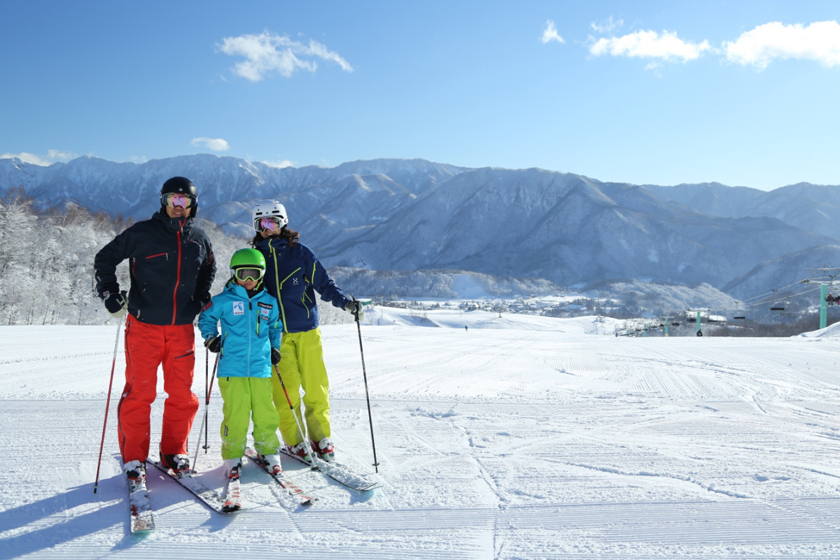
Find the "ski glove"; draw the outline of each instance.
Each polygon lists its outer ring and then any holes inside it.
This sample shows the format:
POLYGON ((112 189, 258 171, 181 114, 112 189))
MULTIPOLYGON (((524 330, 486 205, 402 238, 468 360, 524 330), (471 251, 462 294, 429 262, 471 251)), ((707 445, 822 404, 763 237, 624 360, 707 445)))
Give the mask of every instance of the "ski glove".
POLYGON ((108 312, 114 317, 119 318, 126 314, 128 302, 125 292, 121 292, 117 293, 109 293, 104 299, 104 304, 108 312))
POLYGON ((354 299, 347 302, 345 310, 349 312, 355 316, 358 322, 362 322, 364 317, 364 311, 362 303, 354 299))
POLYGON ((281 351, 275 348, 271 348, 271 363, 275 366, 279 364, 281 360, 281 351))
POLYGON ((205 340, 204 345, 210 352, 217 353, 220 351, 221 344, 221 340, 220 336, 216 336, 209 339, 205 340))

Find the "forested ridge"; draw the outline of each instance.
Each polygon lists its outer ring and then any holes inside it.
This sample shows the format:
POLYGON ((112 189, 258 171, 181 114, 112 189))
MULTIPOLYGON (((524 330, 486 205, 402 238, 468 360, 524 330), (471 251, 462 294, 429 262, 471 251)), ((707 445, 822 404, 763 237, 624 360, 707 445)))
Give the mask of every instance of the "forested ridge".
MULTIPOLYGON (((96 295, 93 265, 95 254, 119 233, 134 222, 100 212, 94 214, 72 202, 59 207, 42 209, 20 189, 9 189, 0 201, 0 325, 33 325, 66 324, 89 325, 106 323, 113 320, 96 295)), ((229 276, 227 264, 234 251, 247 245, 247 240, 228 236, 213 223, 199 219, 195 221, 211 238, 218 267, 212 294, 219 294, 229 276)), ((118 277, 122 288, 127 290, 129 286, 127 260, 118 267, 118 277)))

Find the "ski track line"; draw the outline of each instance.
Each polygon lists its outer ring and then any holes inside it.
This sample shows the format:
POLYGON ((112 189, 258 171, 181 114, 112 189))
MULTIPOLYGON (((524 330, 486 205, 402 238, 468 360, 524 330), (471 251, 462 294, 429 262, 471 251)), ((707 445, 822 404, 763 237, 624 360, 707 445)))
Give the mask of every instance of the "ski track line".
POLYGON ((0 361, 0 366, 4 366, 14 364, 26 364, 34 362, 54 361, 63 362, 66 360, 84 358, 108 356, 113 354, 113 352, 88 352, 84 353, 80 353, 67 355, 61 355, 29 356, 25 358, 10 360, 0 361))
MULTIPOLYGON (((553 535, 552 540, 563 541, 573 535, 597 540, 600 544, 628 545, 633 544, 691 547, 730 545, 749 546, 840 545, 840 534, 835 526, 820 519, 823 515, 840 516, 840 504, 837 499, 767 503, 752 501, 649 503, 581 504, 495 508, 470 508, 458 509, 430 508, 381 512, 342 512, 324 511, 296 517, 300 535, 284 523, 278 523, 276 512, 244 511, 225 524, 237 524, 238 533, 227 544, 239 543, 252 551, 267 549, 266 536, 272 535, 276 555, 297 538, 309 543, 312 558, 323 552, 324 545, 312 544, 340 540, 342 555, 364 551, 364 544, 354 540, 377 534, 382 539, 417 532, 457 532, 466 536, 481 531, 492 535, 511 550, 528 545, 548 545, 546 532, 553 535)), ((214 521, 195 530, 195 515, 166 510, 158 512, 159 526, 154 542, 143 548, 147 556, 159 547, 162 551, 170 547, 171 538, 188 530, 196 531, 189 546, 191 552, 219 558, 218 544, 203 542, 219 525, 214 521)), ((443 558, 447 557, 478 558, 475 548, 464 546, 459 550, 431 551, 416 557, 411 550, 411 558, 443 558)), ((95 543, 69 543, 60 550, 52 549, 56 557, 89 551, 102 553, 109 549, 95 543)), ((398 551, 381 548, 361 557, 388 557, 398 551)), ((124 517, 115 515, 110 521, 118 524, 124 517)))
MULTIPOLYGON (((823 356, 815 356, 811 351, 793 347, 787 350, 789 363, 781 363, 764 353, 751 349, 745 351, 735 346, 732 350, 726 348, 710 363, 711 367, 730 369, 738 372, 739 376, 755 381, 762 379, 791 382, 807 396, 823 395, 828 388, 836 397, 838 389, 834 372, 837 368, 836 364, 840 359, 836 350, 832 352, 822 352, 823 356), (802 368, 792 367, 792 363, 804 363, 806 367, 802 368)), ((685 357, 693 356, 698 360, 708 362, 708 357, 698 353, 694 350, 686 350, 685 357)), ((783 340, 774 343, 789 344, 790 340, 783 340)), ((762 346, 771 344, 763 341, 762 346)))
POLYGON ((742 386, 761 396, 766 392, 768 397, 778 395, 778 382, 794 387, 805 396, 825 395, 825 381, 803 385, 800 372, 794 369, 782 368, 774 360, 764 357, 753 357, 741 352, 734 353, 724 349, 718 353, 715 361, 709 361, 708 356, 691 350, 671 354, 662 348, 645 348, 653 351, 645 355, 639 347, 628 352, 634 359, 613 355, 611 359, 619 361, 629 371, 643 364, 654 365, 654 370, 643 374, 638 390, 655 390, 676 398, 687 398, 730 397, 732 392, 719 389, 730 386, 742 386), (698 370, 689 383, 673 377, 689 376, 683 371, 686 365, 694 365, 698 370), (673 372, 673 363, 680 363, 682 372, 673 372), (693 390, 692 384, 696 385, 701 390, 693 390), (754 384, 760 382, 760 387, 754 384))
POLYGON ((576 463, 565 461, 555 461, 569 466, 582 468, 620 476, 633 477, 644 477, 665 478, 691 484, 707 491, 734 498, 745 499, 752 499, 751 497, 731 491, 720 489, 689 477, 645 471, 632 472, 610 467, 590 465, 581 463, 576 463))

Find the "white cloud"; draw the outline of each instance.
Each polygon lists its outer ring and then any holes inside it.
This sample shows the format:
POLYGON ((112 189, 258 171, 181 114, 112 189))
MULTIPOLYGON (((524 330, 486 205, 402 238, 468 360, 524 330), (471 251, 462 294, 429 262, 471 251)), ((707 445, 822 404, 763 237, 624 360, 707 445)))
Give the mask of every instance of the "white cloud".
POLYGON ((590 53, 596 56, 606 55, 653 59, 658 59, 662 61, 680 61, 685 62, 696 59, 705 51, 712 49, 707 40, 698 44, 685 41, 679 38, 675 32, 664 31, 661 35, 654 31, 639 31, 619 37, 601 38, 594 42, 590 47, 590 53))
POLYGON ((282 159, 274 161, 261 161, 266 165, 273 167, 280 168, 293 167, 295 163, 289 160, 282 159))
POLYGON ((322 44, 312 40, 307 44, 292 40, 287 36, 276 35, 266 31, 258 35, 251 34, 224 38, 221 44, 216 44, 219 51, 231 56, 243 56, 246 60, 235 64, 234 73, 251 81, 258 81, 275 72, 285 77, 289 77, 299 70, 315 72, 317 68, 316 58, 338 64, 344 71, 352 72, 353 68, 345 59, 322 44))
POLYGON ((591 26, 596 32, 603 33, 611 33, 615 30, 623 26, 623 20, 614 20, 611 15, 606 21, 597 24, 593 22, 591 26))
POLYGON ((840 65, 840 25, 835 20, 811 23, 806 27, 801 24, 785 25, 779 22, 772 22, 761 25, 743 34, 733 42, 724 42, 723 47, 727 59, 732 62, 744 65, 752 65, 759 68, 766 68, 773 59, 799 59, 814 60, 828 67, 840 65))
POLYGON ((201 137, 191 139, 191 145, 199 147, 204 147, 213 151, 226 151, 230 148, 228 142, 223 139, 216 139, 201 137))
POLYGON ((565 42, 563 38, 558 34, 555 24, 552 20, 548 20, 547 23, 546 28, 543 32, 541 39, 542 44, 546 44, 551 41, 555 41, 561 43, 565 42))
POLYGON ((48 150, 48 154, 44 156, 23 152, 15 154, 11 153, 5 153, 0 155, 0 159, 13 158, 17 158, 24 162, 41 166, 48 166, 54 163, 68 161, 77 157, 75 153, 56 150, 48 150))
POLYGON ((75 153, 58 150, 48 150, 47 158, 52 161, 68 161, 77 157, 75 153))

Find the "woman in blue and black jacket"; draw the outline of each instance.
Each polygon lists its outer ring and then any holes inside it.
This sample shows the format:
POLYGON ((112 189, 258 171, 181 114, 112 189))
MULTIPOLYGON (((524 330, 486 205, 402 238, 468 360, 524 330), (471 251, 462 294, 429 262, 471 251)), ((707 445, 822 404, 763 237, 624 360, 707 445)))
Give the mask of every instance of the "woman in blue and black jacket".
POLYGON ((361 320, 363 312, 359 303, 346 295, 339 289, 310 249, 299 242, 299 233, 287 227, 288 219, 284 206, 276 201, 266 204, 257 205, 252 212, 256 234, 252 244, 266 259, 265 287, 279 302, 284 332, 281 345, 281 359, 278 369, 295 412, 300 420, 300 387, 304 389, 305 418, 303 424, 308 434, 300 434, 279 380, 274 376, 274 401, 278 414, 281 434, 289 452, 309 461, 304 438, 308 437, 314 452, 327 461, 334 461, 334 447, 331 437, 329 414, 329 383, 324 361, 315 291, 320 294, 321 299, 354 314, 361 320))

